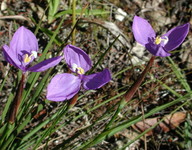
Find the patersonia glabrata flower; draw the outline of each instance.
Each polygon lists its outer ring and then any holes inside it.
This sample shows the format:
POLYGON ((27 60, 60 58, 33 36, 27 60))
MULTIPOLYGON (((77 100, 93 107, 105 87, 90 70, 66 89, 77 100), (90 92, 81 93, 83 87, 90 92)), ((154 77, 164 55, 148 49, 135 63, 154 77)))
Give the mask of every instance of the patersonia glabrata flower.
POLYGON ((67 73, 59 74, 53 77, 53 78, 48 86, 47 93, 47 98, 48 100, 57 101, 61 101, 70 99, 76 94, 77 94, 80 89, 82 85, 85 90, 91 90, 96 89, 101 87, 107 83, 111 80, 111 75, 108 69, 105 69, 101 72, 89 75, 85 75, 86 72, 91 69, 92 64, 90 59, 88 55, 82 50, 79 48, 72 45, 67 45, 64 49, 64 57, 68 66, 73 73, 77 74, 77 76, 73 75, 74 74, 67 73))
POLYGON ((190 24, 189 23, 179 26, 176 27, 170 30, 165 34, 161 36, 156 36, 156 33, 148 22, 148 21, 140 17, 136 16, 135 16, 133 20, 133 23, 132 28, 134 36, 137 42, 146 47, 147 50, 149 50, 149 52, 156 56, 166 57, 172 55, 168 52, 175 49, 180 46, 186 37, 189 31, 190 24))
POLYGON ((30 68, 30 64, 37 56, 38 46, 38 42, 34 34, 29 30, 22 26, 21 27, 17 29, 17 30, 14 34, 9 46, 8 45, 4 45, 2 49, 3 49, 3 53, 6 61, 13 65, 14 66, 20 69, 24 72, 29 71, 36 72, 40 72, 45 70, 56 65, 61 61, 62 57, 60 56, 48 59, 37 64, 31 67, 30 68))

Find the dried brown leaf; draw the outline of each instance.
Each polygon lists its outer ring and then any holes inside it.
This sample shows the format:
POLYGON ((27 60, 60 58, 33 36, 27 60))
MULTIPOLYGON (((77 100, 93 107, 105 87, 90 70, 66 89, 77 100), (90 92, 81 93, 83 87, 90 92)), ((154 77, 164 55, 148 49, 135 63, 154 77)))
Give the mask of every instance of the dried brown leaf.
MULTIPOLYGON (((146 135, 149 136, 155 133, 164 132, 166 133, 167 132, 171 130, 172 129, 174 129, 179 126, 179 124, 183 122, 185 120, 186 116, 186 112, 177 112, 171 115, 168 115, 164 116, 163 121, 157 125, 154 129, 149 131, 146 135)), ((157 118, 151 118, 144 120, 146 121, 141 121, 132 126, 135 130, 139 132, 143 132, 148 129, 154 125, 162 118, 158 117, 155 117, 157 118)))

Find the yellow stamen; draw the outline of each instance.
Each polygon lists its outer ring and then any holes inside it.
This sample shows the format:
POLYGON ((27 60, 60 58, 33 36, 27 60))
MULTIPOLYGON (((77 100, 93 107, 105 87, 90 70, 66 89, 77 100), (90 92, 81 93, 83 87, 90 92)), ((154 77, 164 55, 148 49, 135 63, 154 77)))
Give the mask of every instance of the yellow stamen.
POLYGON ((84 74, 85 72, 83 68, 79 67, 77 67, 78 71, 77 73, 80 74, 84 74))
POLYGON ((73 65, 72 63, 72 67, 73 71, 77 73, 82 75, 83 74, 85 73, 84 69, 80 67, 76 66, 78 65, 74 63, 73 65))
POLYGON ((28 63, 32 60, 31 59, 33 55, 36 59, 37 55, 37 52, 36 51, 32 51, 32 54, 30 56, 27 54, 25 54, 24 58, 24 62, 27 63, 28 63))
POLYGON ((162 40, 161 37, 157 36, 155 39, 155 44, 157 44, 157 45, 161 43, 162 40))
POLYGON ((26 63, 30 62, 31 58, 31 54, 30 56, 27 54, 25 54, 24 61, 26 63))
POLYGON ((165 46, 169 40, 167 36, 162 36, 164 37, 157 36, 155 39, 155 44, 157 44, 157 45, 161 43, 163 40, 165 46))

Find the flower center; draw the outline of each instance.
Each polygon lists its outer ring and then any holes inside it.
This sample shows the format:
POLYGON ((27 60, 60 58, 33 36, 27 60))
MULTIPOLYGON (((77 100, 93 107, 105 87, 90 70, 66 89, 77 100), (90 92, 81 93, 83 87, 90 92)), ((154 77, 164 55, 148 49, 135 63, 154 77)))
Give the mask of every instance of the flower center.
POLYGON ((162 36, 164 37, 157 36, 155 39, 155 44, 159 45, 162 41, 165 46, 167 44, 169 40, 167 36, 162 36))
POLYGON ((77 64, 72 64, 72 67, 73 71, 81 75, 85 73, 84 69, 80 67, 77 66, 77 64))
POLYGON ((36 51, 32 51, 31 54, 31 55, 26 54, 25 53, 24 60, 25 63, 29 63, 31 60, 32 56, 35 58, 37 58, 37 52, 36 51))

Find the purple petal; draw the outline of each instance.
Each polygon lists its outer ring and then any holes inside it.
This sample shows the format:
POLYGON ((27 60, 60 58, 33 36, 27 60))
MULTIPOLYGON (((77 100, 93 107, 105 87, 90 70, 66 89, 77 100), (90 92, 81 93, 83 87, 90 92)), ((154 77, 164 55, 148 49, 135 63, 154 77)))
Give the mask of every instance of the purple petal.
POLYGON ((174 50, 175 49, 180 46, 186 37, 189 31, 190 25, 188 22, 187 24, 186 24, 179 26, 178 26, 174 28, 169 31, 164 35, 162 36, 167 36, 169 40, 167 44, 166 44, 164 48, 168 51, 174 50))
POLYGON ((83 79, 83 86, 86 90, 97 89, 101 87, 107 83, 111 80, 111 74, 109 70, 107 69, 105 69, 101 72, 89 75, 84 76, 83 79))
POLYGON ((152 54, 156 56, 165 57, 172 55, 165 50, 164 49, 162 46, 154 44, 155 43, 149 43, 145 45, 146 49, 152 54))
POLYGON ((58 57, 51 58, 43 61, 27 69, 29 71, 35 72, 39 72, 44 71, 50 68, 50 67, 54 67, 56 65, 62 60, 62 56, 58 56, 58 57))
POLYGON ((15 54, 16 53, 12 53, 14 52, 6 45, 4 45, 2 49, 3 50, 3 54, 6 61, 17 68, 21 69, 21 70, 25 71, 25 69, 26 68, 22 67, 21 63, 17 58, 15 54))
POLYGON ((65 73, 63 74, 59 74, 53 77, 51 81, 48 86, 47 91, 47 99, 53 101, 63 101, 67 99, 67 100, 72 98, 80 89, 81 83, 81 79, 78 77, 71 74, 65 73))
POLYGON ((136 41, 144 46, 149 42, 149 39, 153 39, 155 38, 156 34, 152 27, 151 26, 148 22, 148 21, 140 17, 136 16, 135 16, 133 20, 133 22, 132 29, 134 37, 136 41))
MULTIPOLYGON (((17 29, 17 30, 14 34, 12 39, 10 43, 10 49, 12 49, 14 53, 15 53, 18 58, 18 59, 22 59, 18 57, 22 57, 25 54, 31 54, 31 51, 37 51, 38 49, 38 42, 35 36, 31 31, 26 28, 22 26, 21 27, 17 29)), ((32 59, 34 59, 33 57, 32 59)))
POLYGON ((72 71, 74 72, 73 68, 71 67, 75 64, 78 66, 76 67, 81 67, 86 72, 90 69, 92 65, 91 61, 89 57, 84 51, 79 48, 72 45, 67 45, 64 49, 64 55, 66 62, 72 71))

